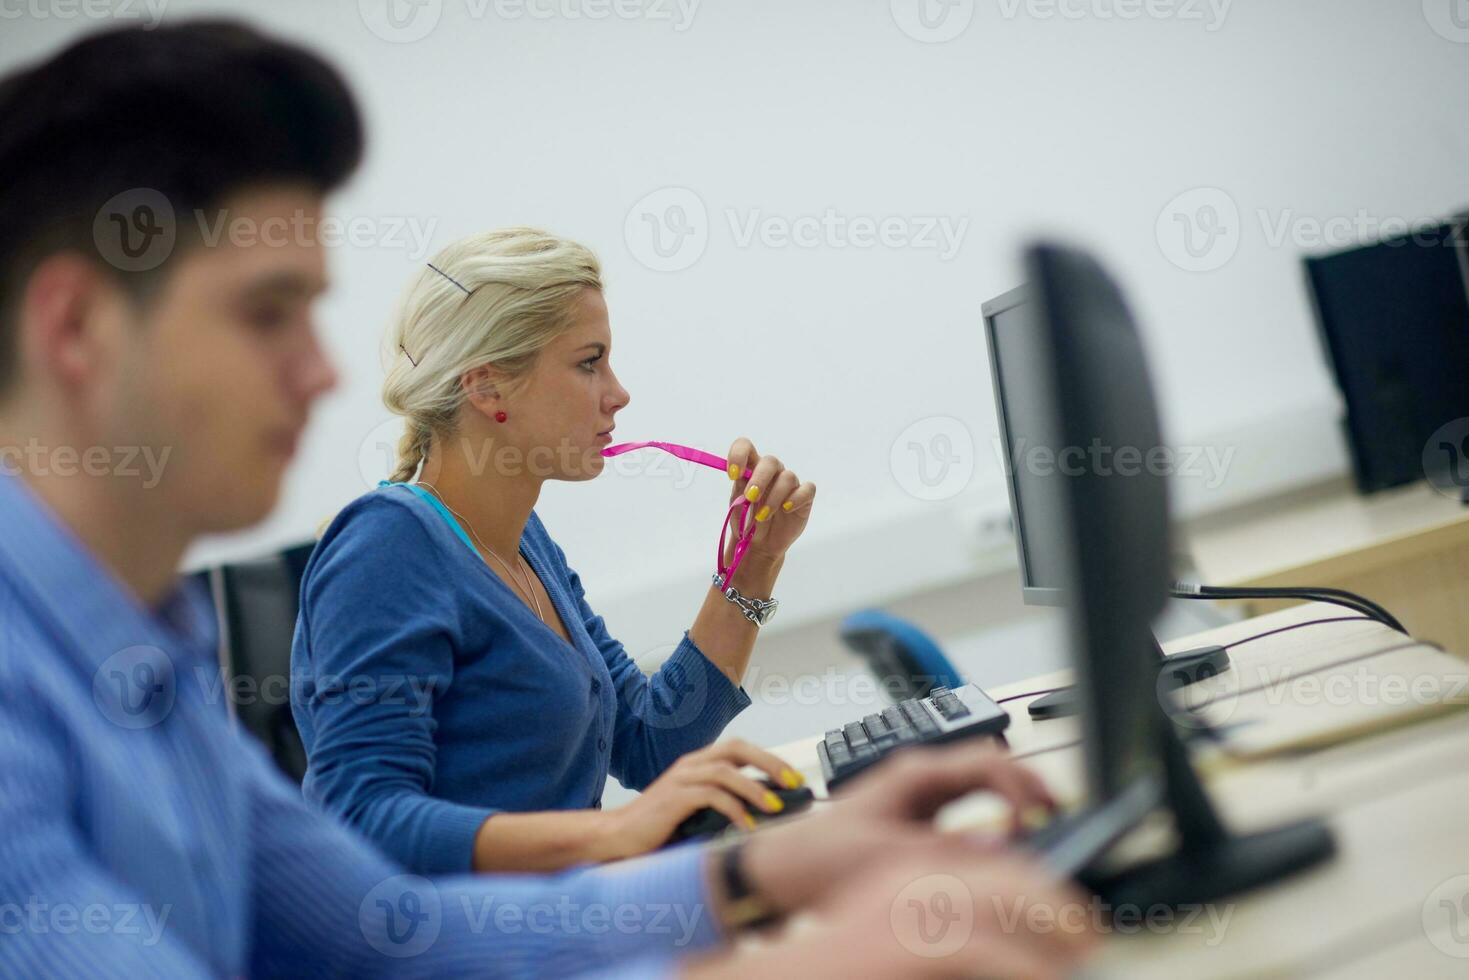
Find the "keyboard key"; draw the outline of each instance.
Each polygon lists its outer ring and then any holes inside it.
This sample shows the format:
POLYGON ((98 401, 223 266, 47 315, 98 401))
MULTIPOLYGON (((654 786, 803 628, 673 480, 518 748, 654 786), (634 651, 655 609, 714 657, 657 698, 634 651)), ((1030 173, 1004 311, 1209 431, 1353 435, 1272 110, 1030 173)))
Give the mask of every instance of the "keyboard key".
POLYGON ((863 718, 863 725, 870 737, 875 739, 880 736, 885 734, 889 731, 890 727, 882 716, 878 714, 871 714, 863 718))
POLYGON ((847 739, 854 751, 861 747, 868 747, 870 740, 861 722, 854 722, 846 725, 844 729, 847 739))
POLYGON ((947 693, 942 697, 933 699, 935 708, 945 719, 951 720, 969 713, 952 693, 947 693))

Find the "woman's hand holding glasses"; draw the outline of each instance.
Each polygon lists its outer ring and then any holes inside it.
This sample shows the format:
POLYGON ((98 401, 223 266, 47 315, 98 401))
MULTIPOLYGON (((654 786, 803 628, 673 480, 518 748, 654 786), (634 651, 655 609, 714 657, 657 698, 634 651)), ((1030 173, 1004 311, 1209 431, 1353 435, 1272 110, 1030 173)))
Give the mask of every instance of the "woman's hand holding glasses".
POLYGON ((771 564, 779 564, 790 547, 806 528, 815 498, 816 484, 802 481, 774 455, 761 455, 749 439, 742 437, 734 440, 727 457, 729 475, 733 481, 726 525, 729 535, 722 534, 722 567, 738 566, 738 559, 756 558, 771 564), (739 549, 739 542, 747 540, 744 550, 739 549))

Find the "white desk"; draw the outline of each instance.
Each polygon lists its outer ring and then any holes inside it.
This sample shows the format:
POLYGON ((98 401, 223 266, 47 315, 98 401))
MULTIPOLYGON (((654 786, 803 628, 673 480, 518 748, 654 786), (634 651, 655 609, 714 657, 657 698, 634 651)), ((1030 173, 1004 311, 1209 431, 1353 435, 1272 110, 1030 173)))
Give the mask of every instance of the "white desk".
MULTIPOLYGON (((1110 937, 1095 967, 1097 975, 1135 978, 1298 976, 1317 973, 1334 976, 1408 978, 1469 975, 1469 725, 1469 711, 1447 709, 1444 704, 1469 705, 1469 674, 1461 661, 1419 646, 1373 657, 1373 651, 1402 646, 1406 639, 1374 623, 1354 622, 1310 626, 1235 647, 1235 691, 1250 688, 1261 675, 1274 679, 1274 686, 1235 698, 1229 708, 1235 718, 1257 718, 1245 728, 1257 757, 1239 760, 1215 753, 1195 759, 1216 805, 1230 827, 1244 832, 1303 816, 1322 815, 1336 833, 1340 853, 1329 863, 1254 892, 1215 903, 1220 929, 1110 937), (1422 680, 1423 698, 1402 706, 1379 694, 1310 701, 1307 679, 1347 678, 1352 686, 1396 676, 1422 680), (1264 748, 1305 744, 1301 736, 1333 727, 1356 730, 1356 736, 1329 747, 1270 754, 1264 748), (1437 902, 1441 897, 1464 902, 1457 933, 1437 902), (1462 875, 1462 885, 1437 895, 1434 890, 1462 875)), ((1011 749, 1041 773, 1063 801, 1079 800, 1083 783, 1075 719, 1033 722, 1022 700, 1009 702, 1011 749)), ((1228 643, 1293 622, 1342 615, 1332 607, 1312 604, 1296 607, 1165 644, 1172 651, 1209 643, 1228 643)), ((989 825, 1000 815, 991 798, 980 796, 954 804, 941 817, 945 826, 989 825)), ((820 787, 815 736, 774 749, 820 787)), ((1063 673, 989 691, 1000 698, 1065 684, 1063 673)))

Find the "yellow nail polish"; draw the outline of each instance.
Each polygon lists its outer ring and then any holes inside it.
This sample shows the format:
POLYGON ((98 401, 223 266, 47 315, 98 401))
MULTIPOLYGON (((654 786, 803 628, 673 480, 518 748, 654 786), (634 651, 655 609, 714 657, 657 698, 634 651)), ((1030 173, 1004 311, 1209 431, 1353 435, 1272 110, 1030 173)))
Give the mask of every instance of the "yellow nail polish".
POLYGON ((788 500, 783 503, 782 506, 783 510, 788 511, 792 510, 794 505, 793 502, 788 500))
POLYGON ((771 513, 770 507, 768 505, 762 506, 756 514, 756 522, 762 522, 766 520, 770 517, 771 513))
POLYGON ((1032 832, 1046 826, 1053 816, 1042 806, 1030 806, 1021 811, 1020 820, 1023 827, 1032 832))
POLYGON ((746 814, 745 821, 748 827, 753 830, 757 827, 757 823, 753 816, 746 814))
POLYGON ((731 480, 737 480, 741 474, 741 467, 737 464, 733 463, 729 463, 727 469, 728 475, 731 480))
POLYGON ((757 485, 753 485, 748 486, 745 492, 745 496, 748 501, 753 502, 759 498, 760 494, 760 489, 757 485))
POLYGON ((781 774, 781 780, 786 787, 792 789, 800 787, 804 784, 804 779, 799 773, 792 769, 786 767, 781 774))
POLYGON ((774 792, 767 792, 764 797, 764 804, 767 811, 774 812, 780 812, 785 807, 783 802, 774 792))

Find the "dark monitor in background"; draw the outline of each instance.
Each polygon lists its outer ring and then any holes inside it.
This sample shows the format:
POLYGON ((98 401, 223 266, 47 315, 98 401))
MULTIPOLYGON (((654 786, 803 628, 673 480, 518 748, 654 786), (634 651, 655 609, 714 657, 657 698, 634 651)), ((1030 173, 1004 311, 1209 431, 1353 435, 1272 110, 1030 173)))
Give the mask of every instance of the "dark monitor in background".
POLYGON ((1469 264, 1463 219, 1440 227, 1304 261, 1320 332, 1346 406, 1345 425, 1359 491, 1367 493, 1424 479, 1424 449, 1431 435, 1444 424, 1469 414, 1469 264))
MULTIPOLYGON (((1264 883, 1318 863, 1334 853, 1333 837, 1323 824, 1312 819, 1245 835, 1232 834, 1222 823, 1192 767, 1158 684, 1152 624, 1164 608, 1170 579, 1170 523, 1166 477, 1143 467, 1128 475, 1083 464, 1055 480, 1059 524, 1049 533, 1062 543, 1056 563, 1081 703, 1090 810, 1099 816, 1122 802, 1135 822, 1159 808, 1170 813, 1178 830, 1175 850, 1141 865, 1089 870, 1081 879, 1117 908, 1205 902, 1264 883)), ((1010 389, 1024 388, 1033 407, 1036 438, 1050 445, 1162 446, 1161 427, 1140 338, 1120 292, 1099 265, 1083 252, 1042 244, 1027 250, 1025 266, 1035 297, 1027 374, 1013 378, 1010 389)), ((1082 812, 1074 826, 1085 826, 1088 811, 1082 812)))
MULTIPOLYGON (((1018 287, 981 306, 1006 480, 1009 495, 1024 602, 1033 605, 1062 605, 1064 598, 1062 570, 1070 541, 1063 529, 1063 470, 1086 458, 1066 449, 1086 451, 1091 442, 1071 444, 1057 442, 1045 431, 1053 410, 1050 394, 1039 383, 1048 354, 1040 324, 1035 321, 1040 312, 1027 286, 1018 287)), ((1176 686, 1213 678, 1230 666, 1228 652, 1216 646, 1165 656, 1154 640, 1153 672, 1164 674, 1164 682, 1176 686)), ((1027 713, 1039 719, 1075 714, 1080 708, 1074 689, 1066 688, 1030 702, 1027 713)), ((1144 452, 1162 442, 1149 444, 1113 442, 1105 444, 1113 452, 1124 446, 1136 446, 1144 452)))

